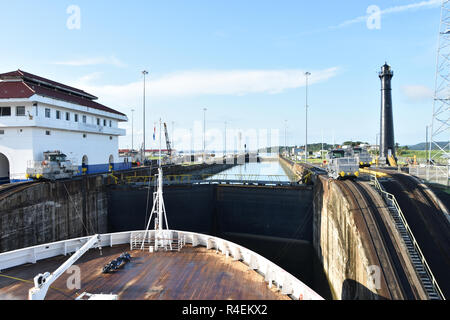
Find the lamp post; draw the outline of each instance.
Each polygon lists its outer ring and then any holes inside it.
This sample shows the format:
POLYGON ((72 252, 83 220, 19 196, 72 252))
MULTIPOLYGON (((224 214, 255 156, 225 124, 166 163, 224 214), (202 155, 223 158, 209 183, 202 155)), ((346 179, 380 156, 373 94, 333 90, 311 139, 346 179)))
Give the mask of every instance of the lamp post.
POLYGON ((142 161, 144 165, 145 163, 145 147, 146 149, 145 136, 146 121, 145 114, 145 84, 146 76, 148 73, 148 71, 144 70, 142 73, 144 77, 144 81, 143 96, 143 149, 141 155, 142 161))
POLYGON ((207 108, 203 108, 204 113, 204 117, 203 134, 203 161, 205 164, 206 160, 206 128, 206 114, 207 108))
POLYGON ((287 120, 285 120, 285 148, 284 152, 286 157, 288 155, 287 152, 288 151, 287 148, 287 120))
POLYGON ((226 158, 227 140, 227 123, 225 120, 225 124, 224 122, 225 126, 224 137, 224 149, 223 154, 224 152, 224 157, 226 158))
MULTIPOLYGON (((428 135, 429 136, 428 134, 430 126, 428 125, 426 125, 426 145, 425 149, 429 148, 428 147, 429 143, 428 135)), ((428 164, 432 165, 431 164, 429 160, 430 159, 430 157, 428 160, 428 164)), ((425 150, 427 151, 429 150, 425 150)))
POLYGON ((171 122, 172 126, 172 131, 171 129, 172 133, 171 131, 172 135, 172 143, 171 147, 173 151, 175 149, 174 146, 174 128, 175 122, 173 121, 171 122))
POLYGON ((305 106, 306 112, 306 126, 305 151, 305 162, 307 162, 308 158, 308 153, 307 149, 308 141, 308 76, 312 75, 311 74, 310 72, 306 72, 305 74, 306 80, 306 102, 305 106))
POLYGON ((323 157, 323 151, 324 139, 324 135, 323 130, 322 128, 321 134, 322 138, 321 145, 321 149, 320 154, 321 152, 321 157, 322 161, 324 160, 323 157))
POLYGON ((191 127, 190 129, 191 151, 190 155, 191 155, 189 163, 190 162, 195 162, 195 157, 194 144, 193 131, 191 127), (194 159, 193 161, 191 160, 194 159))
POLYGON ((136 110, 132 109, 131 108, 132 118, 132 151, 134 151, 134 111, 136 110))

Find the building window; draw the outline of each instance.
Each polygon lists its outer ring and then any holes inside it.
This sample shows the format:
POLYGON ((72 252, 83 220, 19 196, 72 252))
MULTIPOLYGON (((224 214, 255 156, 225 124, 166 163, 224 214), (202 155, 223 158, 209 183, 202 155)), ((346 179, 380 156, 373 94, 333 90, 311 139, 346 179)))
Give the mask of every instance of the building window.
POLYGON ((77 122, 78 122, 78 114, 75 114, 74 117, 74 121, 77 122))
POLYGON ((83 115, 82 118, 83 123, 86 123, 87 122, 87 118, 86 115, 83 115))
POLYGON ((16 107, 16 116, 25 116, 25 107, 23 106, 20 106, 16 107))
POLYGON ((5 133, 5 131, 4 130, 0 130, 0 135, 4 135, 5 133))
POLYGON ((48 136, 52 135, 51 134, 51 131, 47 130, 46 132, 45 130, 45 134, 48 136))
POLYGON ((56 112, 56 119, 61 119, 61 113, 58 109, 56 112))
POLYGON ((5 116, 11 116, 11 107, 0 107, 0 116, 4 117, 5 116))
POLYGON ((45 108, 45 116, 46 118, 50 118, 51 116, 51 112, 50 108, 45 108))
POLYGON ((109 123, 109 127, 112 127, 112 121, 110 119, 109 123))
POLYGON ((68 112, 66 112, 66 121, 70 121, 70 113, 68 112))
POLYGON ((103 126, 107 126, 107 121, 105 118, 103 121, 103 126))
POLYGON ((85 134, 83 134, 83 138, 86 138, 88 136, 85 134))
POLYGON ((108 138, 111 140, 113 140, 113 137, 111 136, 108 138))
POLYGON ((100 118, 97 118, 97 125, 100 125, 100 118))

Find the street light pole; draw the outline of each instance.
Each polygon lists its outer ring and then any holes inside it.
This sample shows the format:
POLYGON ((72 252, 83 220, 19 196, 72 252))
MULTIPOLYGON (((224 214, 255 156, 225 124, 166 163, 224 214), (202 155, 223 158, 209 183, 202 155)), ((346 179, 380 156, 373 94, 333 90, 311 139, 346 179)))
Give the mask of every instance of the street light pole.
POLYGON ((132 116, 132 151, 134 151, 134 111, 136 110, 132 109, 131 108, 132 116))
POLYGON ((206 128, 206 114, 207 108, 203 108, 204 113, 204 117, 203 134, 203 161, 205 164, 206 160, 206 128))
POLYGON ((148 73, 148 71, 144 70, 142 73, 144 77, 143 99, 143 149, 141 155, 142 163, 145 164, 145 152, 146 148, 145 137, 146 119, 145 114, 145 84, 146 76, 148 73))
POLYGON ((287 120, 285 120, 285 149, 284 151, 286 157, 287 155, 287 120))
POLYGON ((306 80, 306 102, 305 106, 306 112, 306 130, 305 155, 305 163, 307 162, 308 158, 308 153, 307 149, 308 141, 308 76, 312 75, 311 74, 310 72, 306 72, 305 74, 306 80))
POLYGON ((223 152, 225 157, 226 157, 227 141, 227 123, 225 120, 225 125, 224 140, 224 152, 223 152))
POLYGON ((171 129, 172 133, 172 143, 171 147, 173 151, 175 149, 174 146, 174 127, 175 123, 174 121, 170 122, 172 123, 172 131, 171 129))
POLYGON ((323 128, 321 132, 322 137, 321 148, 321 152, 320 150, 321 154, 321 158, 323 162, 324 159, 323 158, 323 151, 324 139, 323 128))
POLYGON ((191 140, 190 142, 191 146, 190 144, 191 149, 190 156, 191 154, 190 161, 188 162, 195 162, 195 157, 194 144, 193 131, 191 127, 190 129, 190 140, 191 140), (192 160, 194 156, 194 160, 192 161, 192 160))

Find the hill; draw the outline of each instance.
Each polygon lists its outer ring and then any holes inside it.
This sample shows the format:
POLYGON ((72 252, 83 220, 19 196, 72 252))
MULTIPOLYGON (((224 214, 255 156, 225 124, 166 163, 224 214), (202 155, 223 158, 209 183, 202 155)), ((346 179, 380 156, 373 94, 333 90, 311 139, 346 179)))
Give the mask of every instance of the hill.
MULTIPOLYGON (((407 146, 409 150, 428 150, 429 146, 426 146, 426 143, 424 142, 413 145, 409 145, 407 146)), ((443 148, 449 143, 447 142, 438 142, 438 145, 442 147, 443 148)), ((435 145, 434 144, 432 150, 438 150, 438 147, 435 145)))

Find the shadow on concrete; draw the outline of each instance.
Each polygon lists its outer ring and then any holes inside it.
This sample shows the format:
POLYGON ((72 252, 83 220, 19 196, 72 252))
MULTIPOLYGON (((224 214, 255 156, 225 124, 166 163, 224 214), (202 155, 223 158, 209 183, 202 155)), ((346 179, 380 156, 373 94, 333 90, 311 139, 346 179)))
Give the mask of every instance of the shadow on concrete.
POLYGON ((386 298, 379 295, 373 292, 366 287, 360 283, 352 279, 346 279, 343 284, 341 294, 342 300, 387 300, 386 298))

